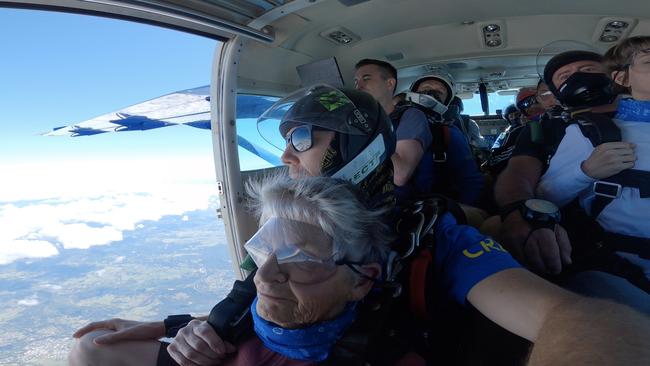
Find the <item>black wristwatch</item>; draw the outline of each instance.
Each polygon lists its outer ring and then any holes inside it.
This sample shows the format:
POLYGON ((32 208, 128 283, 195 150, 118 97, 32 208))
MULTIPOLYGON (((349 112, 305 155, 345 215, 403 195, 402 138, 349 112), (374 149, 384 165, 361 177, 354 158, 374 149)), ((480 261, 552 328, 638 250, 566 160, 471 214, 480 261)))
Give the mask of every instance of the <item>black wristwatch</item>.
POLYGON ((535 229, 543 228, 554 229, 555 225, 560 221, 561 217, 559 208, 552 202, 540 199, 527 199, 520 207, 520 211, 523 218, 535 229))
POLYGON ((186 326, 189 322, 195 318, 188 314, 180 314, 176 315, 170 315, 164 319, 165 333, 165 337, 172 338, 176 336, 179 330, 186 326))

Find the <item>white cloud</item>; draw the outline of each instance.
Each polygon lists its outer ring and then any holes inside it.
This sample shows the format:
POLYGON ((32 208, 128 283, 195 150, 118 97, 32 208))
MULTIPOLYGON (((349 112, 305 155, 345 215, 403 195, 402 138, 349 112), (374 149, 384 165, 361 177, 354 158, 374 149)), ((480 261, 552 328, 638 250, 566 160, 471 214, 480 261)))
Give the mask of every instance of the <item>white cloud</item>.
POLYGON ((35 295, 31 297, 24 299, 18 301, 18 305, 29 306, 35 306, 39 304, 39 302, 36 296, 35 295))
POLYGON ((64 161, 51 161, 5 164, 0 164, 0 174, 3 178, 0 182, 0 202, 10 202, 51 198, 74 199, 81 197, 103 196, 111 193, 136 192, 146 192, 163 189, 169 184, 212 183, 215 179, 213 160, 211 156, 171 156, 173 157, 143 158, 135 158, 128 160, 107 159, 101 160, 88 160, 64 161))
POLYGON ((58 291, 63 289, 64 288, 60 285, 50 284, 44 284, 40 286, 42 287, 42 288, 53 291, 58 291))
POLYGON ((42 258, 57 255, 58 251, 56 247, 47 241, 35 240, 12 240, 6 241, 3 239, 0 243, 0 265, 6 264, 18 259, 25 258, 42 258))
POLYGON ((184 215, 183 220, 187 220, 186 212, 208 209, 211 196, 217 195, 215 186, 208 177, 213 172, 203 164, 195 165, 195 160, 149 161, 136 161, 133 165, 127 162, 109 163, 98 170, 96 164, 85 166, 71 165, 76 170, 74 174, 67 169, 65 164, 54 170, 45 166, 25 168, 0 166, 0 172, 12 171, 9 175, 0 173, 4 177, 13 177, 2 181, 0 188, 0 209, 0 265, 22 258, 41 258, 58 254, 57 247, 84 249, 97 245, 106 245, 123 239, 124 231, 143 227, 142 222, 147 220, 156 221, 167 215, 184 215), (43 170, 53 174, 50 180, 36 178, 43 170), (79 174, 80 168, 85 174, 79 174))
POLYGON ((54 225, 49 225, 38 231, 38 234, 44 237, 54 237, 60 242, 65 249, 87 249, 92 246, 99 245, 105 245, 115 241, 119 241, 123 239, 122 231, 113 226, 106 226, 99 228, 91 227, 84 223, 67 224, 57 223, 54 225))

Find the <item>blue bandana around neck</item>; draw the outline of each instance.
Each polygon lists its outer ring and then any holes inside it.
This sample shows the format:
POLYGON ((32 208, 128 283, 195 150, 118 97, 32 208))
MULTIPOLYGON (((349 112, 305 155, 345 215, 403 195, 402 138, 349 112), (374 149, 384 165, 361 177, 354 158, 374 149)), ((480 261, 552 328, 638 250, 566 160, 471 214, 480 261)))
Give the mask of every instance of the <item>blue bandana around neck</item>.
POLYGON ((640 122, 650 122, 650 101, 640 101, 632 99, 624 99, 619 102, 616 116, 615 118, 623 121, 640 122))
POLYGON ((317 362, 325 360, 329 355, 331 349, 357 317, 356 302, 349 303, 341 314, 335 319, 314 324, 304 328, 292 329, 287 329, 261 318, 255 309, 259 298, 256 297, 251 306, 251 311, 255 332, 267 348, 286 357, 297 360, 317 362))

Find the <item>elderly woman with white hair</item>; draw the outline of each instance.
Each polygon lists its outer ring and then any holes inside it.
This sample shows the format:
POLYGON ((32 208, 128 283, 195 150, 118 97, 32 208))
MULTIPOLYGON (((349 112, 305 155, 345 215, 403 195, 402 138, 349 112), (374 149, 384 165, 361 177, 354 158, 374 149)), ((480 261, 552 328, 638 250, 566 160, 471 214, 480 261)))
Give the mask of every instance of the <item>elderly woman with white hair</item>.
MULTIPOLYGON (((327 359, 333 347, 357 318, 360 301, 364 299, 382 273, 382 266, 389 252, 390 230, 382 221, 386 212, 367 209, 348 183, 330 178, 316 177, 296 179, 275 177, 247 185, 252 199, 252 207, 259 217, 261 227, 244 246, 258 267, 254 280, 258 295, 251 307, 255 335, 239 345, 238 352, 223 360, 229 365, 269 364, 280 365, 309 364, 327 359)), ((424 364, 425 361, 412 363, 414 355, 409 354, 409 364, 424 364)))

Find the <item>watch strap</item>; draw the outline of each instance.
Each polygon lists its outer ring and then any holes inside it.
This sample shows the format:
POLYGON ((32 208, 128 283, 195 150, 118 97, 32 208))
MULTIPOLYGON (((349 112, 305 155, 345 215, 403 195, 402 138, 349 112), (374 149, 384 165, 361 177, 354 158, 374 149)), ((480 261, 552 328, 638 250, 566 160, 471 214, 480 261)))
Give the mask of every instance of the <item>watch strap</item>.
POLYGON ((502 222, 505 221, 506 217, 511 213, 516 210, 520 209, 526 201, 525 199, 521 199, 523 200, 519 200, 512 202, 500 207, 499 212, 500 217, 502 222))

